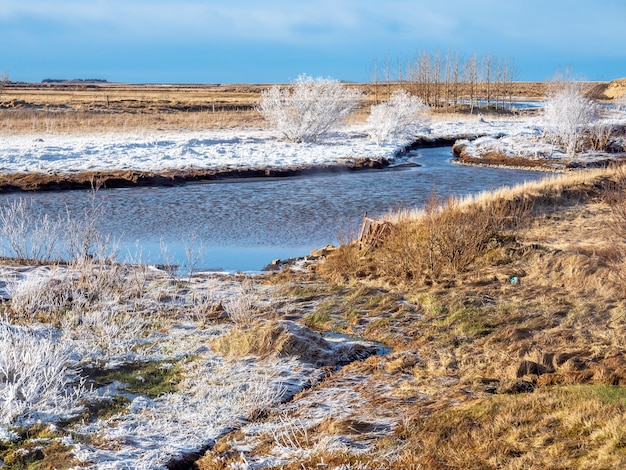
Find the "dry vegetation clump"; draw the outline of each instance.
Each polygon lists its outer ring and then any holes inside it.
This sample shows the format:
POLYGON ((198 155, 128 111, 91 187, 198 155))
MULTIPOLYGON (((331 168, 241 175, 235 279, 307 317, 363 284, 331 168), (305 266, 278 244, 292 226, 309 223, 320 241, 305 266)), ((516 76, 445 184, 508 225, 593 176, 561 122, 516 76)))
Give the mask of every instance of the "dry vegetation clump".
POLYGON ((297 358, 301 361, 323 367, 349 363, 376 353, 376 349, 371 347, 351 344, 334 346, 319 333, 290 320, 260 320, 246 326, 237 326, 212 341, 212 345, 215 350, 227 357, 238 358, 249 356, 255 356, 263 358, 274 357, 282 358, 293 357, 297 358))
POLYGON ((333 253, 319 271, 328 275, 346 276, 350 274, 366 272, 389 280, 394 283, 415 283, 428 285, 467 271, 485 254, 513 240, 515 230, 530 212, 530 202, 524 198, 490 201, 483 204, 468 205, 457 199, 451 198, 443 201, 433 195, 415 219, 396 216, 393 228, 380 245, 373 247, 366 256, 359 256, 357 244, 344 247, 337 253, 333 253))
POLYGON ((611 217, 609 223, 619 241, 613 248, 612 266, 614 267, 614 275, 616 279, 622 286, 622 293, 626 296, 626 170, 624 166, 618 166, 615 172, 615 183, 607 190, 607 200, 611 208, 611 217))

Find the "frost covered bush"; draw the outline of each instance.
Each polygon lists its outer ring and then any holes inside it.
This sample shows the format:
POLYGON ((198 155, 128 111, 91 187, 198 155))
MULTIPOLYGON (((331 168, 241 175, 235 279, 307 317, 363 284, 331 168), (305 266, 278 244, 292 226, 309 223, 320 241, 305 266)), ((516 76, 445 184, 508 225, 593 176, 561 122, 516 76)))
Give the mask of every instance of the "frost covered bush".
POLYGON ((388 101, 374 106, 372 106, 367 122, 367 131, 371 139, 377 143, 381 143, 387 141, 398 138, 402 139, 414 135, 422 129, 426 123, 426 118, 425 114, 428 108, 420 98, 410 94, 403 90, 399 90, 394 92, 388 101))
POLYGON ((584 97, 580 88, 574 83, 568 83, 546 99, 544 114, 545 133, 552 141, 563 148, 569 158, 574 156, 582 136, 595 119, 595 106, 592 101, 584 97))
POLYGON ((0 423, 4 425, 19 425, 45 418, 45 421, 52 421, 74 414, 78 409, 78 400, 83 397, 85 391, 77 371, 72 367, 68 350, 48 335, 30 329, 14 326, 0 321, 0 423))
POLYGON ((73 213, 68 210, 65 217, 60 216, 52 217, 37 211, 32 200, 21 198, 0 205, 0 255, 23 260, 30 260, 38 262, 57 260, 64 256, 74 261, 93 260, 106 260, 113 255, 114 247, 109 237, 99 232, 98 228, 104 218, 105 208, 102 201, 96 198, 96 191, 92 191, 89 203, 80 213, 73 213))
POLYGON ((276 86, 262 92, 261 99, 258 109, 262 116, 274 127, 279 131, 286 140, 294 142, 314 142, 345 118, 354 110, 362 99, 361 92, 347 87, 336 80, 327 78, 313 78, 306 75, 300 75, 291 86, 283 88, 276 86))
POLYGON ((62 222, 60 218, 55 219, 46 215, 37 214, 34 209, 32 200, 19 198, 0 207, 0 248, 5 255, 24 260, 49 261, 59 254, 55 250, 63 230, 62 222))
POLYGON ((46 315, 60 312, 68 307, 71 297, 71 290, 63 281, 54 277, 57 273, 56 269, 46 274, 36 274, 29 276, 24 279, 13 279, 8 281, 7 285, 9 294, 11 298, 10 311, 14 313, 31 319, 42 314, 46 315))

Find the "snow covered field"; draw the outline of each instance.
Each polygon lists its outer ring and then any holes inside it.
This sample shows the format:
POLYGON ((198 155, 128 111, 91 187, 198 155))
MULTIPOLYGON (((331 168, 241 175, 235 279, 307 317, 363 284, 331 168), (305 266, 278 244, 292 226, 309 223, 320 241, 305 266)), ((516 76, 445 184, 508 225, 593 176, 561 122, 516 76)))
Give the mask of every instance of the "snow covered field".
MULTIPOLYGON (((0 173, 23 173, 34 172, 59 174, 92 171, 130 170, 159 172, 168 170, 285 168, 332 165, 360 158, 383 158, 392 160, 409 140, 375 144, 367 135, 363 125, 343 127, 316 143, 292 143, 280 140, 275 132, 258 128, 197 131, 148 131, 138 134, 116 133, 90 134, 56 134, 52 133, 5 135, 0 136, 0 173)), ((543 128, 540 116, 515 117, 484 117, 479 116, 461 116, 445 120, 438 118, 431 121, 429 128, 422 136, 433 138, 453 138, 467 136, 486 136, 475 142, 477 154, 479 147, 500 149, 508 155, 530 157, 550 154, 551 158, 563 158, 563 153, 541 139, 543 128)), ((626 120, 623 114, 616 114, 604 118, 606 122, 623 124, 626 120)))
MULTIPOLYGON (((339 163, 358 158, 377 157, 392 159, 407 141, 400 141, 377 144, 370 140, 362 125, 345 127, 316 143, 292 143, 279 140, 275 132, 261 129, 238 129, 199 131, 153 131, 137 134, 116 133, 96 134, 21 134, 0 136, 0 172, 9 173, 43 172, 48 173, 72 173, 88 171, 111 170, 163 171, 168 170, 203 169, 283 168, 305 166, 319 166, 339 163)), ((452 121, 433 121, 429 137, 451 137, 468 134, 487 135, 516 134, 536 131, 536 118, 502 119, 483 120, 475 115, 452 121)))
POLYGON ((270 131, 256 129, 147 132, 139 135, 118 133, 77 135, 45 134, 25 134, 0 137, 0 172, 14 173, 21 172, 54 172, 58 173, 105 170, 126 170, 151 171, 229 168, 233 169, 254 168, 278 168, 298 166, 322 166, 362 157, 392 157, 397 147, 393 144, 377 145, 372 142, 358 129, 346 129, 330 136, 319 143, 291 143, 278 140, 275 134, 270 131))

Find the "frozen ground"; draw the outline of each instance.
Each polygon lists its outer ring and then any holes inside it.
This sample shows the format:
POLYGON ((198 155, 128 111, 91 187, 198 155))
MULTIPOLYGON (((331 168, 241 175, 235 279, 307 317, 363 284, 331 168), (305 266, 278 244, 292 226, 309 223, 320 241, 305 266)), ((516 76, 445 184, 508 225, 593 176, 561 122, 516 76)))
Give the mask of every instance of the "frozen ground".
MULTIPOLYGON (((165 171, 169 170, 281 168, 330 165, 358 158, 394 158, 407 141, 389 142, 379 145, 370 140, 363 125, 354 125, 341 128, 317 143, 291 143, 279 140, 274 131, 255 128, 199 131, 148 131, 136 133, 57 134, 53 133, 4 135, 0 136, 0 173, 42 172, 47 173, 69 173, 106 170, 165 171)), ((484 136, 483 140, 477 142, 476 154, 481 146, 501 149, 508 155, 529 157, 549 154, 551 158, 562 158, 560 151, 542 141, 542 116, 526 116, 484 117, 480 115, 433 117, 426 135, 432 138, 456 138, 466 136, 484 136)), ((607 122, 619 124, 626 122, 624 113, 614 112, 602 118, 607 122)))
MULTIPOLYGON (((0 266, 0 295, 13 301, 8 311, 18 322, 0 317, 0 380, 0 445, 21 440, 16 430, 39 423, 50 424, 50 431, 55 437, 21 442, 25 449, 48 445, 53 441, 69 447, 80 468, 111 469, 145 468, 157 469, 209 447, 217 438, 275 408, 304 389, 321 381, 329 372, 325 368, 292 355, 260 357, 249 356, 226 358, 215 351, 211 342, 245 320, 234 313, 257 315, 266 319, 285 315, 275 303, 271 288, 248 278, 200 274, 188 279, 175 278, 154 268, 89 265, 78 266, 0 266), (181 368, 175 390, 154 397, 138 392, 129 393, 119 380, 96 388, 87 370, 115 371, 129 364, 141 365, 151 363, 181 368), (25 382, 2 375, 14 368, 19 373, 21 359, 10 356, 11 350, 22 344, 27 348, 42 350, 43 356, 34 355, 29 361, 40 361, 41 374, 68 375, 57 388, 44 395, 29 388, 28 376, 25 382), (56 426, 60 420, 71 420, 81 412, 80 403, 99 403, 117 396, 131 400, 123 410, 94 420, 75 420, 73 424, 56 426), (53 370, 46 357, 53 353, 66 363, 53 370), (64 297, 58 306, 52 305, 51 298, 64 297), (73 399, 70 404, 65 394, 71 387, 73 399), (84 376, 81 383, 76 382, 76 373, 84 376), (50 319, 44 325, 38 319, 50 319)), ((291 340, 306 346, 315 357, 320 357, 320 342, 327 344, 329 357, 349 357, 355 343, 375 353, 376 346, 347 339, 310 342, 312 335, 322 337, 300 326, 291 340)), ((145 381, 137 371, 132 380, 145 381)))
MULTIPOLYGON (((162 171, 171 170, 232 168, 275 168, 326 165, 364 157, 378 157, 393 159, 397 151, 407 142, 391 142, 379 145, 369 139, 362 125, 342 128, 318 143, 290 143, 279 140, 274 132, 260 129, 245 129, 198 131, 148 131, 141 133, 65 134, 24 134, 0 136, 0 172, 9 173, 39 172, 56 173, 108 170, 162 171)), ((518 133, 535 125, 535 119, 502 119, 486 121, 472 115, 453 121, 434 121, 431 126, 430 137, 446 137, 469 134, 486 135, 499 135, 505 133, 518 133)))
POLYGON ((398 146, 393 144, 380 146, 373 143, 358 129, 345 129, 330 136, 321 143, 311 144, 296 144, 280 141, 273 132, 257 129, 239 129, 233 130, 147 132, 139 134, 124 134, 120 133, 72 135, 48 134, 25 134, 0 137, 0 172, 12 173, 21 172, 54 172, 58 173, 100 170, 125 170, 152 171, 229 168, 233 169, 256 168, 279 168, 297 166, 326 165, 362 157, 392 157, 398 146))

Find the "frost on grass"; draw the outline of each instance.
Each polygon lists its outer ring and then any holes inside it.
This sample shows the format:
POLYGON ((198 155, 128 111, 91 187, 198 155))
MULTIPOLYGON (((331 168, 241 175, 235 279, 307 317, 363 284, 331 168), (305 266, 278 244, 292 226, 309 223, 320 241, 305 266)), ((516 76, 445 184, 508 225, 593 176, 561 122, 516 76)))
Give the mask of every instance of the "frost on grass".
POLYGON ((224 362, 214 356, 204 360, 189 364, 186 379, 178 385, 180 392, 168 394, 152 400, 145 397, 137 397, 130 405, 131 413, 120 414, 81 428, 79 432, 92 436, 90 445, 76 445, 74 453, 86 466, 95 465, 99 468, 164 468, 171 461, 184 456, 213 443, 215 439, 248 420, 254 419, 282 401, 285 388, 275 366, 250 362, 224 362))
MULTIPOLYGON (((170 462, 200 450, 228 431, 265 414, 277 405, 323 377, 323 372, 294 358, 263 361, 250 357, 237 361, 225 361, 210 350, 211 340, 234 326, 229 322, 216 324, 202 320, 197 301, 229 306, 230 314, 240 310, 244 323, 250 310, 259 314, 269 301, 263 287, 226 278, 197 276, 181 284, 158 270, 140 274, 143 290, 132 295, 120 294, 120 287, 134 282, 132 268, 112 265, 86 266, 71 265, 51 268, 4 268, 1 273, 12 280, 9 291, 12 297, 7 310, 10 315, 33 324, 41 318, 50 319, 59 329, 44 325, 37 329, 5 325, 2 331, 3 361, 2 369, 8 371, 2 385, 2 417, 0 435, 4 441, 13 440, 12 425, 40 421, 45 423, 71 416, 81 397, 97 409, 100 403, 115 403, 129 399, 130 403, 114 408, 115 415, 96 415, 91 422, 70 425, 65 430, 81 437, 68 444, 76 458, 87 468, 164 468, 170 462), (177 364, 177 375, 170 381, 156 384, 154 394, 121 382, 147 380, 140 366, 155 362, 177 364), (88 371, 94 386, 103 384, 89 395, 82 393, 80 378, 72 365, 78 363, 88 371), (227 301, 244 294, 248 300, 236 308, 227 301), (35 386, 48 384, 38 374, 54 377, 43 391, 34 393, 35 386), (51 303, 50 292, 64 293, 63 302, 51 303), (20 382, 24 390, 10 395, 14 382, 20 382), (98 381, 104 371, 115 378, 98 381), (18 361, 27 361, 31 370, 18 361), (155 298, 152 292, 163 290, 155 298)), ((211 313, 208 307, 202 305, 202 310, 211 313)))
POLYGON ((7 322, 0 322, 0 423, 6 426, 25 426, 37 421, 53 422, 73 416, 80 410, 79 401, 85 396, 86 392, 79 374, 70 358, 70 350, 58 341, 51 331, 39 331, 29 328, 11 325, 7 322))

